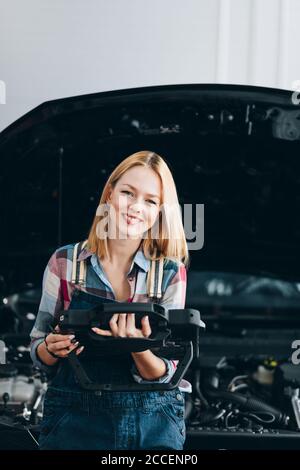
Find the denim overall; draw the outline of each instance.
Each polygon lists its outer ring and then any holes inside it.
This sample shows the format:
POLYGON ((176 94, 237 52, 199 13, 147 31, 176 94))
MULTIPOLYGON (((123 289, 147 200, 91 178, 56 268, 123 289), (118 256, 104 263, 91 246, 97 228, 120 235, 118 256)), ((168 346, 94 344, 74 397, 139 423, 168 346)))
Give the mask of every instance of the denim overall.
MULTIPOLYGON (((186 430, 184 417, 185 403, 184 393, 177 386, 175 390, 153 391, 132 391, 128 392, 103 390, 99 391, 89 391, 81 388, 66 358, 60 359, 57 371, 47 390, 44 402, 44 411, 39 440, 40 450, 57 449, 106 450, 173 449, 182 450, 185 439, 186 430)), ((134 382, 130 369, 133 363, 133 359, 130 353, 119 355, 107 355, 91 360, 83 350, 79 358, 87 373, 93 381, 104 383, 126 384, 134 382)), ((74 309, 88 309, 107 299, 75 289, 69 308, 74 309)))

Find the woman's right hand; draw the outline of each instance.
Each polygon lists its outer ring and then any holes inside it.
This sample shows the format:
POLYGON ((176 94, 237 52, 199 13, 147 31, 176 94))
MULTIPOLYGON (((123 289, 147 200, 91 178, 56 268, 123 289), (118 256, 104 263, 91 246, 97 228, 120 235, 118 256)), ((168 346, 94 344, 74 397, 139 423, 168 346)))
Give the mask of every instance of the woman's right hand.
POLYGON ((54 354, 60 358, 64 358, 68 356, 69 353, 77 348, 76 355, 79 355, 83 350, 85 346, 78 347, 79 343, 77 340, 74 344, 75 335, 61 334, 57 326, 55 329, 57 333, 51 333, 46 336, 45 341, 48 351, 54 354))

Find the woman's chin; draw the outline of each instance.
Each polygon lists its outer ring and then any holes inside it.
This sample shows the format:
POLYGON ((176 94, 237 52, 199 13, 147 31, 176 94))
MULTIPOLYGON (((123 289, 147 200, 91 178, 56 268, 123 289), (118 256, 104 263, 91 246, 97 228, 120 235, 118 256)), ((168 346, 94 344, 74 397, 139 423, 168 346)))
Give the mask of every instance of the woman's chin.
POLYGON ((119 238, 124 239, 128 238, 129 239, 140 238, 143 236, 144 232, 145 231, 141 229, 141 227, 128 226, 124 228, 119 227, 119 238))

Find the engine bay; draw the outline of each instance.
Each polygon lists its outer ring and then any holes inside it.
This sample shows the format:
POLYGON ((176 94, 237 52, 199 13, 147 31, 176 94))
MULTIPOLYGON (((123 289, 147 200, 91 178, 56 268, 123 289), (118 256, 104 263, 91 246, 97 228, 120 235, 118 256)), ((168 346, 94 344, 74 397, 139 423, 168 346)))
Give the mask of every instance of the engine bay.
MULTIPOLYGON (((298 448, 300 436, 300 348, 297 340, 300 336, 300 323, 294 303, 299 295, 298 284, 250 276, 246 282, 246 276, 232 273, 200 272, 191 271, 187 305, 199 309, 206 324, 206 331, 199 336, 199 356, 194 358, 185 377, 192 385, 192 394, 186 393, 185 416, 187 435, 185 445, 186 449, 251 448, 298 448), (246 297, 258 291, 260 295, 246 309, 236 302, 235 295, 245 302, 246 297), (283 312, 280 298, 290 302, 290 309, 283 312)), ((4 298, 0 312, 2 331, 1 338, 7 363, 0 366, 0 434, 4 437, 0 440, 2 448, 37 448, 39 427, 43 414, 43 398, 47 389, 49 378, 46 373, 33 367, 29 351, 29 333, 35 318, 32 312, 37 310, 41 290, 32 289, 4 298)))

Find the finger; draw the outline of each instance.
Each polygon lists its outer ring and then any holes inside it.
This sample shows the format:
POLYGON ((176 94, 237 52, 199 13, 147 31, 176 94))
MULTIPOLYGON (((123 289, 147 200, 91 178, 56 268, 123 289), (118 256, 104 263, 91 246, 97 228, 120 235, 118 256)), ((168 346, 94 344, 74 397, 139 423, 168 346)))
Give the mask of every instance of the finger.
POLYGON ((70 352, 77 348, 78 348, 79 344, 79 341, 75 341, 77 342, 73 344, 67 348, 68 352, 70 352))
POLYGON ((60 333, 61 331, 59 325, 56 325, 54 329, 54 330, 56 333, 60 333))
POLYGON ((131 313, 130 313, 128 314, 127 315, 127 329, 128 327, 130 328, 134 327, 135 329, 135 314, 131 313))
POLYGON ((52 334, 48 335, 47 341, 51 343, 54 343, 67 340, 67 339, 71 340, 75 338, 75 335, 67 335, 55 334, 52 334))
POLYGON ((146 316, 144 316, 141 321, 142 327, 142 332, 145 337, 151 336, 150 335, 152 331, 151 329, 148 315, 146 316))
POLYGON ((66 348, 59 350, 56 354, 62 357, 65 357, 69 355, 72 351, 78 347, 79 343, 78 340, 76 343, 66 348))
POLYGON ((76 354, 77 355, 79 355, 83 350, 85 346, 81 346, 81 347, 77 349, 76 354))
POLYGON ((72 344, 70 339, 67 339, 69 340, 54 342, 56 343, 51 343, 50 350, 55 352, 56 351, 57 351, 70 347, 72 344))
POLYGON ((111 319, 109 323, 110 329, 111 327, 112 335, 114 336, 118 336, 118 326, 117 321, 119 317, 119 314, 114 314, 111 319))
POLYGON ((122 337, 126 337, 126 329, 127 315, 125 314, 120 314, 118 322, 118 336, 122 337))
POLYGON ((118 320, 119 314, 113 314, 113 315, 110 320, 109 322, 110 326, 113 322, 114 323, 116 324, 118 320))
POLYGON ((101 335, 108 336, 112 336, 112 333, 110 331, 101 329, 96 327, 92 327, 94 328, 91 328, 96 334, 101 335))
POLYGON ((126 336, 129 337, 142 336, 142 335, 138 329, 136 329, 135 320, 135 314, 131 313, 130 313, 128 314, 127 315, 126 336))

